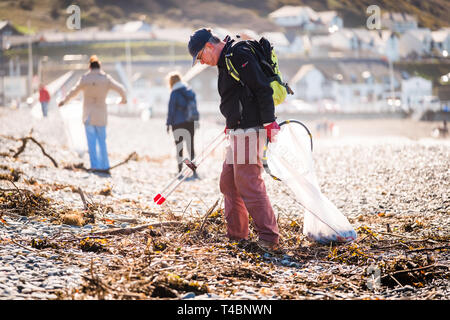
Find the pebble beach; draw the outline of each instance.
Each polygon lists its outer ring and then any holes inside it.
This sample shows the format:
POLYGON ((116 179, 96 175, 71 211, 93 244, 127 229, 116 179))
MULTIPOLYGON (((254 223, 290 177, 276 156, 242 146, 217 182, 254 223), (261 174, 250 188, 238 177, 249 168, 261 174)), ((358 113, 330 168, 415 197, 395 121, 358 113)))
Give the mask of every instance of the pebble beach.
MULTIPOLYGON (((201 217, 216 201, 220 200, 219 179, 224 153, 224 144, 213 152, 198 168, 199 180, 187 181, 180 185, 161 208, 153 205, 153 197, 160 192, 167 182, 176 176, 175 146, 171 134, 166 133, 165 118, 154 118, 144 121, 138 118, 109 116, 107 130, 107 142, 111 165, 121 164, 112 169, 110 177, 72 168, 82 167, 89 168, 88 153, 81 157, 71 148, 64 125, 58 110, 50 109, 49 118, 35 119, 27 109, 11 109, 3 107, 0 111, 0 174, 12 174, 13 168, 18 178, 12 183, 6 179, 0 180, 0 188, 4 190, 23 189, 37 191, 50 201, 50 210, 84 211, 86 204, 76 190, 81 190, 88 203, 101 205, 94 222, 78 225, 59 223, 43 214, 21 215, 4 207, 0 207, 0 300, 33 299, 87 299, 75 292, 83 285, 93 269, 120 258, 119 252, 88 252, 69 245, 64 251, 30 245, 33 241, 59 239, 69 242, 85 238, 93 233, 116 228, 128 228, 160 222, 162 211, 178 217, 201 217), (31 135, 57 163, 57 168, 37 145, 30 142, 18 157, 11 156, 20 146, 20 139, 31 135), (134 152, 133 158, 120 165, 134 152)), ((406 119, 382 119, 366 120, 356 119, 334 121, 340 132, 334 136, 321 134, 315 130, 317 121, 304 121, 312 132, 314 140, 314 163, 321 190, 342 212, 356 229, 365 226, 376 232, 379 241, 382 233, 418 239, 423 238, 444 239, 444 248, 433 258, 442 269, 443 277, 438 276, 426 286, 405 285, 389 287, 381 293, 368 290, 362 293, 354 292, 348 296, 330 293, 305 293, 304 297, 323 299, 370 298, 396 299, 405 298, 450 299, 448 242, 450 231, 450 138, 433 138, 430 131, 441 123, 423 122, 406 119)), ((243 287, 225 295, 214 289, 207 293, 182 292, 178 299, 284 299, 281 286, 295 273, 299 278, 304 274, 319 277, 330 262, 303 261, 299 257, 294 265, 289 261, 281 263, 271 276, 278 281, 266 290, 243 287)), ((278 218, 302 223, 302 210, 290 195, 286 187, 264 174, 268 194, 278 218)), ((224 127, 220 117, 206 116, 201 119, 195 146, 198 154, 224 127)), ((364 274, 365 269, 343 263, 335 267, 350 274, 364 274)), ((309 244, 302 238, 298 245, 303 248, 309 244)), ((359 230, 359 237, 366 236, 359 230)), ((428 254, 437 254, 431 249, 428 254)), ((279 118, 290 118, 284 114, 279 118)), ((301 227, 297 235, 301 238, 301 227)))

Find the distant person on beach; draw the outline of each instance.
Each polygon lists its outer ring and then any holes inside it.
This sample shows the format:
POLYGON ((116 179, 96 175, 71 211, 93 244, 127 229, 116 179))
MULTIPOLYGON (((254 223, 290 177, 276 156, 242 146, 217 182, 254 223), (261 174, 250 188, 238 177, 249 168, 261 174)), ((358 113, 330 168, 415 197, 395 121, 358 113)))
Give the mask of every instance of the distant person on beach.
POLYGON ((82 90, 84 95, 83 104, 83 115, 82 117, 85 128, 90 160, 91 171, 101 173, 110 174, 109 170, 110 166, 108 156, 106 142, 107 108, 105 100, 109 90, 113 90, 120 94, 122 99, 120 104, 127 104, 126 93, 124 87, 103 71, 101 69, 101 64, 96 55, 90 57, 89 66, 90 70, 84 74, 66 96, 58 105, 60 107, 67 103, 70 99, 76 97, 82 90))
POLYGON ((218 91, 221 98, 220 110, 226 121, 225 131, 229 136, 230 145, 227 149, 227 156, 224 162, 220 179, 220 189, 225 198, 225 218, 227 222, 227 237, 233 241, 237 241, 247 239, 249 234, 249 215, 252 217, 259 237, 258 244, 265 249, 273 250, 278 247, 279 239, 279 231, 275 215, 266 191, 265 185, 261 175, 263 168, 261 159, 266 138, 271 141, 279 129, 274 112, 273 91, 268 80, 261 69, 255 57, 243 41, 236 42, 228 36, 221 41, 210 29, 203 28, 197 30, 191 35, 188 45, 189 52, 193 58, 193 65, 198 62, 212 66, 218 66, 218 91), (229 74, 226 64, 225 55, 229 56, 242 82, 238 82, 229 74), (241 142, 243 154, 236 151, 241 142))
POLYGON ((48 113, 48 106, 50 99, 50 95, 48 91, 44 85, 42 84, 40 84, 39 89, 39 99, 41 106, 42 112, 44 117, 47 117, 48 113))
MULTIPOLYGON (((196 109, 196 96, 192 89, 187 86, 187 84, 182 81, 181 76, 178 72, 172 72, 168 74, 168 81, 171 92, 168 107, 168 111, 166 123, 167 133, 169 133, 171 127, 177 150, 176 157, 177 155, 178 172, 182 171, 183 161, 183 141, 185 141, 188 154, 191 160, 195 159, 194 138, 195 129, 198 128, 198 112, 196 109), (190 108, 189 103, 194 103, 191 107, 195 109, 192 113, 189 109, 190 108)), ((200 178, 195 170, 192 176, 187 179, 194 180, 200 178)))
POLYGON ((446 120, 443 120, 443 126, 439 128, 440 134, 443 138, 447 137, 448 133, 448 129, 447 122, 446 120))

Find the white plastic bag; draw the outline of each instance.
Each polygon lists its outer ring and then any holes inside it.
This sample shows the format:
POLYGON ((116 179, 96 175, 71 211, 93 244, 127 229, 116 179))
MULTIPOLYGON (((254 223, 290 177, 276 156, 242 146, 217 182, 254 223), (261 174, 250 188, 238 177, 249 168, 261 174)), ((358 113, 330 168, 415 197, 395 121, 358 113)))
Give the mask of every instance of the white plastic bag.
POLYGON ((34 104, 31 109, 31 113, 32 117, 38 120, 44 119, 43 118, 43 114, 40 102, 38 102, 34 104))
POLYGON ((63 121, 70 148, 77 153, 81 159, 87 151, 87 144, 84 126, 82 122, 82 106, 80 102, 75 100, 59 108, 60 115, 63 121))
POLYGON ((269 144, 267 152, 267 163, 270 173, 278 178, 286 185, 290 188, 298 202, 305 208, 303 232, 309 239, 322 243, 337 242, 347 242, 355 240, 357 236, 356 233, 346 217, 340 211, 321 191, 315 174, 312 156, 310 135, 301 124, 290 122, 280 126, 281 130, 276 137, 276 141, 269 144))

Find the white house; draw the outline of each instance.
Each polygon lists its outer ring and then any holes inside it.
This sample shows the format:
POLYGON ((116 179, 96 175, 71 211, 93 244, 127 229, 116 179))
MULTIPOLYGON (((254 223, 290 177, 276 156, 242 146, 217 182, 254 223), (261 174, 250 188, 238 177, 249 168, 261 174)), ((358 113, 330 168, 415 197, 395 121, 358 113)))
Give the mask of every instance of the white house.
MULTIPOLYGON (((288 81, 294 92, 294 98, 316 103, 325 100, 331 100, 338 104, 341 110, 350 112, 357 111, 373 111, 380 110, 381 107, 387 107, 387 101, 384 100, 386 96, 390 95, 391 86, 388 66, 382 62, 373 63, 351 62, 316 62, 318 63, 304 65, 300 67, 296 74, 288 81)), ((396 73, 393 78, 393 86, 394 90, 400 90, 400 75, 396 73)))
POLYGON ((299 35, 294 38, 290 45, 290 52, 300 54, 309 55, 311 48, 311 41, 309 37, 305 35, 301 36, 299 35))
POLYGON ((325 93, 323 89, 325 78, 321 71, 312 64, 306 64, 308 65, 303 65, 289 82, 290 85, 295 93, 294 92, 294 97, 300 99, 308 101, 314 101, 322 99, 325 97, 325 93))
POLYGON ((420 56, 428 54, 431 52, 432 38, 431 31, 426 28, 416 29, 407 31, 400 36, 399 43, 399 53, 401 57, 407 57, 412 54, 416 54, 420 56))
POLYGON ((356 28, 354 29, 350 29, 355 35, 357 40, 358 50, 363 51, 376 51, 377 39, 377 34, 370 30, 363 28, 356 28))
POLYGON ((334 81, 335 85, 333 89, 334 100, 340 105, 342 111, 368 111, 378 108, 377 103, 378 101, 383 99, 383 95, 387 89, 386 81, 387 77, 387 68, 383 67, 381 72, 386 74, 386 78, 379 74, 376 66, 372 66, 361 63, 343 63, 339 66, 341 73, 334 74, 334 81))
POLYGON ((409 30, 413 30, 418 28, 417 19, 413 16, 409 14, 403 13, 399 13, 387 12, 382 15, 381 23, 382 27, 390 30, 396 32, 403 33, 409 30))
POLYGON ((450 28, 445 28, 435 31, 431 32, 432 42, 432 48, 433 48, 437 50, 442 54, 445 56, 449 56, 450 54, 450 28))
MULTIPOLYGON (((351 29, 342 29, 335 32, 328 36, 329 42, 329 43, 332 47, 344 50, 356 50, 360 48, 360 40, 355 32, 351 29)), ((326 41, 326 39, 322 39, 322 41, 326 41)))
POLYGON ((343 20, 339 16, 336 11, 329 11, 317 12, 307 6, 284 6, 268 14, 269 18, 276 24, 282 27, 296 27, 300 30, 333 32, 343 27, 343 20))
POLYGON ((401 96, 403 105, 411 109, 418 111, 423 111, 426 107, 424 103, 425 99, 432 96, 432 81, 425 79, 421 77, 412 77, 401 82, 401 96))
POLYGON ((324 11, 320 12, 316 12, 318 16, 317 22, 324 26, 330 33, 332 33, 338 30, 343 28, 343 19, 338 15, 336 11, 324 11))
POLYGON ((311 36, 308 41, 309 47, 305 52, 309 57, 314 58, 328 58, 333 52, 343 50, 347 50, 347 47, 340 46, 339 48, 334 47, 329 35, 323 36, 325 35, 317 35, 315 36, 311 36))
POLYGON ((400 60, 399 45, 399 37, 396 33, 389 30, 378 30, 376 31, 371 31, 374 36, 374 42, 375 40, 374 47, 375 51, 385 57, 389 60, 394 62, 400 60))
POLYGON ((278 25, 284 27, 300 27, 309 24, 311 20, 317 20, 318 17, 315 11, 309 7, 299 6, 284 6, 272 12, 268 15, 271 20, 278 25))
POLYGON ((134 33, 137 32, 149 32, 153 31, 154 27, 140 20, 136 20, 138 21, 130 21, 123 24, 119 24, 114 26, 111 31, 116 32, 134 33))
POLYGON ((324 35, 314 35, 310 37, 308 43, 303 52, 308 52, 310 57, 330 57, 333 55, 343 57, 362 57, 366 58, 371 57, 384 57, 389 60, 396 61, 400 58, 399 39, 398 34, 388 30, 373 30, 344 28, 330 34, 324 35))

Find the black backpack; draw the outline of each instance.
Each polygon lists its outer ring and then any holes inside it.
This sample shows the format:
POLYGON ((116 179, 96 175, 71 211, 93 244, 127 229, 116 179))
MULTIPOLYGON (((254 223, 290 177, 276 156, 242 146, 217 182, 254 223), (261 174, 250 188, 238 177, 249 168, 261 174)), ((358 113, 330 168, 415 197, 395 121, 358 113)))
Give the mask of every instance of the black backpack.
POLYGON ((262 37, 259 41, 255 40, 248 40, 240 41, 230 47, 225 55, 225 59, 226 65, 229 75, 244 86, 245 85, 240 78, 239 74, 232 64, 231 59, 233 55, 233 49, 237 46, 245 45, 250 49, 255 56, 262 70, 268 79, 273 90, 273 95, 274 105, 277 105, 283 102, 288 94, 294 94, 294 93, 287 83, 283 82, 282 75, 279 69, 278 60, 277 56, 271 43, 266 38, 262 37))
POLYGON ((184 110, 185 114, 186 121, 189 122, 198 121, 199 119, 199 113, 197 109, 196 95, 195 94, 192 89, 187 89, 181 91, 186 101, 186 105, 182 108, 178 108, 184 110))

